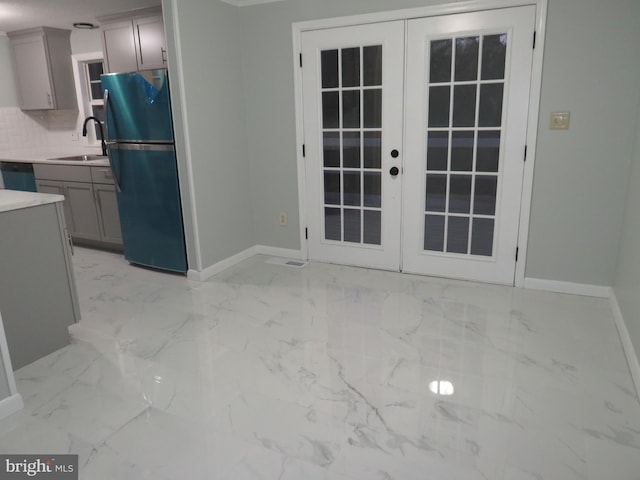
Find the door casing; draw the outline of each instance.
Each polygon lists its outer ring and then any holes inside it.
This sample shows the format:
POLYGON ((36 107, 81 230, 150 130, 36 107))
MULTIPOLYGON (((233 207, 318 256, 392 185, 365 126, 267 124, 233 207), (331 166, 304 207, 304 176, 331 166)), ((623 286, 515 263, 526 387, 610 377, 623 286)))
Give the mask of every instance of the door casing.
POLYGON ((306 238, 306 231, 308 223, 307 215, 304 146, 303 97, 301 42, 301 34, 306 31, 383 22, 480 11, 530 5, 536 6, 535 41, 528 107, 527 132, 526 136, 527 154, 524 168, 518 239, 518 257, 515 274, 515 287, 523 287, 524 283, 533 181, 536 151, 537 128, 538 124, 547 8, 548 0, 472 0, 467 2, 429 6, 416 8, 300 22, 292 24, 293 60, 294 75, 298 189, 300 225, 300 242, 302 256, 308 259, 308 248, 306 238))

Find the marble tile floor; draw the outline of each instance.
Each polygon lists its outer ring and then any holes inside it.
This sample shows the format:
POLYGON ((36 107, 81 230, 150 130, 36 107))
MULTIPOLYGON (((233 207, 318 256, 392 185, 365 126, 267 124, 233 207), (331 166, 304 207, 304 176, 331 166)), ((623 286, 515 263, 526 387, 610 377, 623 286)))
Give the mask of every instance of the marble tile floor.
POLYGON ((24 410, 0 422, 0 453, 75 453, 80 456, 80 479, 378 480, 570 480, 577 479, 640 480, 640 407, 607 300, 312 263, 301 269, 266 263, 267 257, 256 256, 203 283, 128 265, 120 256, 77 247, 74 259, 83 320, 72 328, 73 344, 15 372, 18 388, 25 401, 24 410), (438 395, 428 388, 433 381, 449 381, 454 394, 438 395))

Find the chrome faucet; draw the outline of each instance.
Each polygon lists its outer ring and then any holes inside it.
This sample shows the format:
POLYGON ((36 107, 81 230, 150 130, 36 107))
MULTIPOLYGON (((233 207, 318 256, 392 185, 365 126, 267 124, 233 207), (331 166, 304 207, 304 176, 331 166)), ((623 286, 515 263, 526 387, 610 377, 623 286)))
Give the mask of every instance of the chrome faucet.
POLYGON ((83 137, 86 137, 87 133, 87 124, 90 120, 94 120, 98 126, 100 131, 101 140, 102 154, 103 156, 107 156, 107 150, 104 136, 104 132, 103 127, 101 121, 97 117, 93 116, 88 116, 84 121, 82 132, 83 137))

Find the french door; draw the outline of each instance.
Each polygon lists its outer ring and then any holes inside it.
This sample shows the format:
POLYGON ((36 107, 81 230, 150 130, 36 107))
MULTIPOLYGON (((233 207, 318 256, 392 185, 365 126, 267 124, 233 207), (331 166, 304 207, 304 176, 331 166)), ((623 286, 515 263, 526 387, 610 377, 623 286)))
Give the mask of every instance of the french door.
POLYGON ((306 152, 305 174, 308 211, 308 258, 329 262, 507 284, 513 284, 515 268, 529 98, 535 7, 529 6, 306 32, 302 33, 304 120, 306 152))

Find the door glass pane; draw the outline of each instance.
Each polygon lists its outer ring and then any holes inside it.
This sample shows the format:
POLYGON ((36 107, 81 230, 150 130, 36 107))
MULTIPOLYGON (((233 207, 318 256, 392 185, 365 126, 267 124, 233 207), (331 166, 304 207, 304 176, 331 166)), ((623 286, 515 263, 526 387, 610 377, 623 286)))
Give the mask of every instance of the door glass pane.
POLYGON ((471 181, 472 177, 469 175, 450 175, 449 207, 448 211, 452 213, 470 213, 471 201, 471 181))
POLYGON ((435 174, 428 174, 426 180, 426 211, 433 212, 445 212, 446 199, 447 175, 435 174))
POLYGON ((325 240, 372 244, 381 243, 382 196, 382 101, 382 56, 383 50, 380 44, 321 51, 322 107, 322 133, 324 208, 325 240))
POLYGON ((322 97, 323 128, 339 128, 339 92, 323 92, 322 97))
POLYGON ((361 206, 361 196, 360 173, 344 172, 344 205, 355 206, 361 206))
POLYGON ((477 171, 486 172, 497 172, 499 164, 500 142, 500 131, 478 131, 477 150, 477 171))
POLYGON ((325 208, 325 239, 329 240, 333 240, 340 241, 342 232, 341 225, 341 210, 338 208, 325 208))
POLYGON ((382 125, 382 89, 375 89, 373 90, 366 90, 363 92, 364 102, 364 128, 380 128, 382 125))
POLYGON ((331 171, 325 171, 324 176, 324 184, 325 200, 325 204, 340 205, 340 173, 331 171))
POLYGON ((507 38, 507 34, 499 34, 497 35, 488 35, 483 37, 482 60, 482 67, 481 80, 504 79, 507 38))
POLYGON ((381 173, 371 173, 364 173, 364 195, 363 202, 365 207, 381 208, 381 179, 381 173))
POLYGON ((321 66, 322 88, 333 88, 338 87, 338 50, 327 50, 321 52, 321 66))
POLYGON ((475 36, 476 37, 464 37, 456 39, 456 50, 455 73, 455 81, 469 81, 477 79, 479 44, 479 37, 475 36))
POLYGON ((360 168, 361 149, 360 146, 360 132, 343 132, 343 166, 346 168, 360 168))
POLYGON ((324 167, 340 167, 340 137, 338 132, 323 132, 323 151, 324 167))
POLYGON ((370 169, 373 168, 381 168, 381 132, 364 132, 364 168, 370 169))
POLYGON ((449 82, 451 79, 452 44, 452 39, 441 40, 431 41, 430 46, 430 83, 449 82))
POLYGON ((379 45, 375 46, 363 47, 363 74, 364 86, 374 86, 382 84, 382 46, 379 45))
POLYGON ((452 131, 452 138, 451 170, 456 171, 471 171, 473 167, 474 135, 474 131, 452 131))
POLYGON ((363 220, 363 243, 368 244, 381 245, 381 212, 377 211, 365 210, 363 220))
POLYGON ((476 97, 476 85, 456 85, 454 88, 454 100, 453 123, 453 127, 473 127, 475 123, 476 97))
POLYGON ((347 48, 342 50, 342 87, 352 87, 360 85, 360 48, 347 48))
POLYGON ((424 245, 424 250, 437 251, 442 252, 444 248, 445 217, 441 215, 426 215, 425 218, 424 245))
POLYGON ((427 169, 431 171, 436 170, 447 170, 448 150, 448 132, 444 131, 431 131, 428 133, 427 146, 427 169))
POLYGON ((360 128, 360 93, 359 89, 354 91, 342 91, 343 101, 343 128, 360 128))
POLYGON ((496 83, 494 84, 485 84, 481 85, 480 90, 479 121, 479 126, 484 127, 501 126, 503 93, 503 83, 496 83))
POLYGON ((350 242, 361 243, 361 210, 357 209, 344 209, 344 242, 350 242))
POLYGON ((429 88, 429 106, 428 127, 445 127, 449 126, 450 96, 450 86, 437 86, 429 88))
POLYGON ((492 256, 494 229, 494 219, 482 218, 474 218, 473 220, 471 244, 471 254, 475 255, 492 256))
POLYGON ((497 176, 493 176, 477 175, 475 179, 474 206, 474 214, 489 215, 495 215, 497 190, 497 176))
POLYGON ((468 250, 469 222, 469 217, 458 217, 448 216, 447 241, 447 252, 454 253, 466 254, 468 250))

